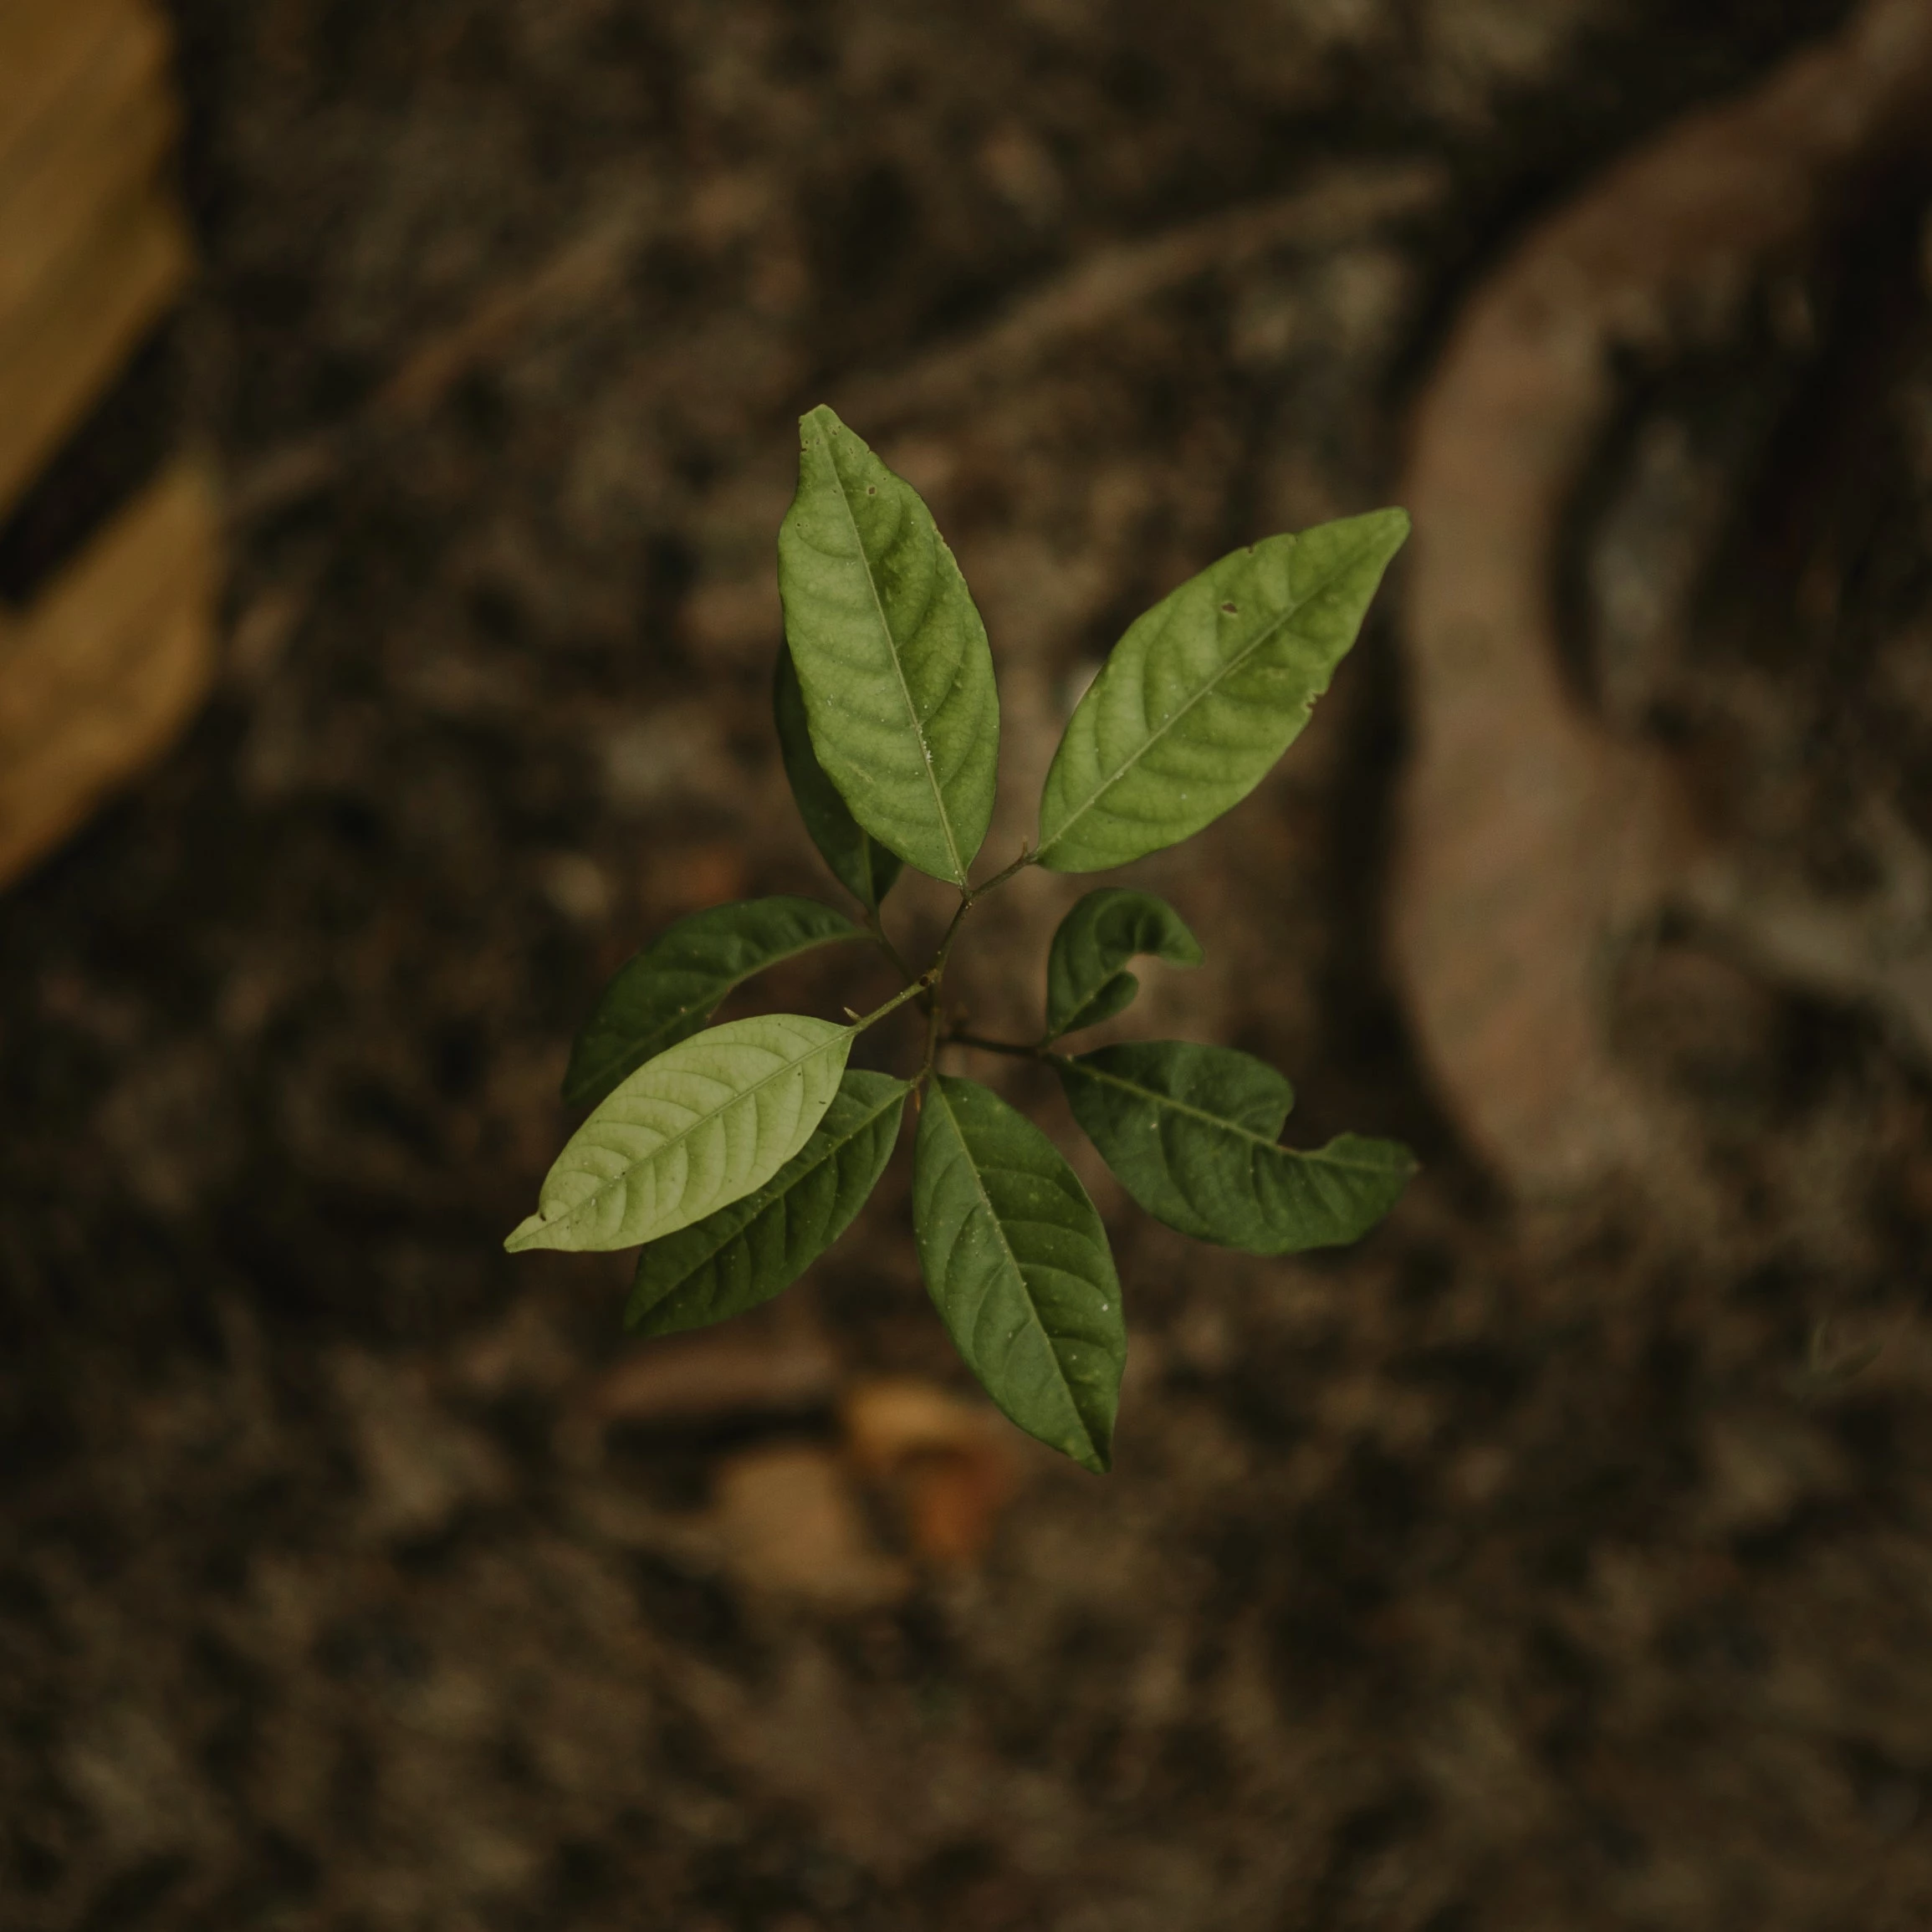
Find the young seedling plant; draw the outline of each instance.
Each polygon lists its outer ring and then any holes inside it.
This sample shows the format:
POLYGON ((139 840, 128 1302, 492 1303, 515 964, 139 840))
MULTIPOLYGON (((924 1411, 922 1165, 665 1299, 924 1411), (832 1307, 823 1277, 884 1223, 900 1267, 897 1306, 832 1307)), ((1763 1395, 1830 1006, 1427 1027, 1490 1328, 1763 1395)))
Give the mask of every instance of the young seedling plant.
POLYGON ((1148 892, 1101 886, 1072 907, 1050 942, 1042 1033, 1033 1041, 989 1040, 947 1025, 947 966, 974 906, 1029 866, 1071 874, 1107 871, 1188 838, 1247 796, 1297 735, 1350 645, 1408 519, 1389 509, 1256 542, 1183 583, 1131 625, 1072 713, 1044 785, 1036 839, 990 877, 970 878, 994 807, 999 720, 993 663, 979 612, 923 500, 824 406, 802 418, 799 488, 778 537, 785 638, 775 668, 774 719, 792 793, 812 841, 859 907, 857 922, 812 899, 774 896, 700 912, 676 923, 621 969, 574 1044, 563 1090, 568 1103, 590 1106, 508 1249, 641 1250, 627 1321, 654 1337, 720 1321, 775 1297, 834 1243, 874 1190, 914 1101, 913 1232, 926 1285, 956 1347, 995 1403, 1020 1428, 1096 1473, 1108 1469, 1127 1341, 1121 1290, 1101 1220, 1072 1168, 1042 1131, 984 1085, 939 1066, 947 1048, 1023 1056, 1053 1069, 1076 1119, 1131 1197, 1154 1217, 1193 1237, 1265 1256, 1354 1241, 1392 1208, 1414 1165, 1400 1144, 1347 1133, 1311 1152, 1280 1145, 1292 1089, 1271 1066, 1230 1048, 1164 1040, 1066 1054, 1056 1044, 1121 1012, 1135 997, 1134 956, 1195 965, 1202 949, 1174 909, 1148 892), (904 984, 874 1011, 842 1021, 774 1013, 708 1025, 726 994, 760 970, 812 948, 853 941, 879 948, 904 984), (906 863, 958 888, 958 906, 930 961, 915 970, 886 931, 881 907, 906 863), (926 1014, 923 1058, 907 1078, 847 1066, 856 1037, 910 1001, 926 1014))

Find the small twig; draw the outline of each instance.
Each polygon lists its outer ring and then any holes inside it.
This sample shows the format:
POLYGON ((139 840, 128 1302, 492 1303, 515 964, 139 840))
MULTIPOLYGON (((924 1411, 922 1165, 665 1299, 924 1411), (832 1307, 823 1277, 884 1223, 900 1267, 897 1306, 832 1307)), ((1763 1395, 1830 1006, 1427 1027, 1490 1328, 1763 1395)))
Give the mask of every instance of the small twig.
POLYGON ((878 427, 925 410, 955 405, 991 381, 1010 380, 1041 355, 1061 344, 1092 335, 1205 273, 1240 268, 1280 248, 1331 247, 1357 240, 1377 227, 1423 212, 1442 199, 1446 177, 1431 163, 1337 166, 1281 198, 1223 211, 1153 237, 1104 246, 1020 297, 986 329, 944 344, 895 373, 853 382, 841 390, 837 406, 847 420, 878 427))
POLYGON ((930 1076, 935 1068, 938 1047, 942 1011, 941 1004, 935 992, 927 1001, 928 1020, 925 1048, 922 1068, 922 1079, 930 1076))
POLYGON ((496 287, 451 326, 423 339, 370 399, 347 418, 268 452, 231 479, 225 507, 231 526, 248 525, 329 484, 365 446, 388 432, 412 426, 431 412, 463 378, 502 360, 520 340, 542 326, 592 311, 617 283, 649 234, 658 212, 648 197, 633 191, 618 197, 524 273, 496 287))

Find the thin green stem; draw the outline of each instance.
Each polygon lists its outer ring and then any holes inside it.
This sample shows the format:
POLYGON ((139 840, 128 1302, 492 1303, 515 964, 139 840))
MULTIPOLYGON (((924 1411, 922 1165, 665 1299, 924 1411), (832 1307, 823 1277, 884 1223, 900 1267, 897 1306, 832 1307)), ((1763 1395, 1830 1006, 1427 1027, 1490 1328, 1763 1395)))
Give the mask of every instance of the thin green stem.
MULTIPOLYGON (((948 958, 965 917, 979 898, 999 887, 1033 861, 1034 855, 1024 846, 1017 859, 979 887, 963 887, 958 905, 928 969, 891 1004, 917 994, 922 995, 928 1018, 925 1051, 917 1079, 922 1086, 934 1073, 938 1047, 947 1042, 941 1040, 942 1006, 939 994, 948 958)), ((877 941, 885 948, 909 979, 909 972, 885 935, 875 912, 868 911, 866 922, 877 941)))
POLYGON ((923 994, 929 991, 936 983, 936 974, 929 970, 928 974, 915 980, 869 1014, 855 1019, 851 1024, 851 1030, 856 1033, 866 1030, 899 1007, 923 994))
POLYGON ((1013 862, 977 887, 970 888, 967 895, 969 902, 984 896, 1004 884, 1020 871, 1036 861, 1038 855, 1024 843, 1020 855, 1013 862))
POLYGON ((926 1044, 921 1073, 922 1081, 934 1071, 940 1040, 939 1035, 942 1011, 941 1003, 936 991, 928 1002, 926 1044))
POLYGON ((1021 870, 1034 862, 1035 855, 1024 845, 1019 856, 1009 865, 978 887, 962 889, 959 903, 943 936, 934 960, 935 971, 942 975, 956 938, 966 917, 978 901, 1008 882, 1021 870))
POLYGON ((1006 1055, 1049 1062, 1064 1057, 1048 1051, 1043 1045, 994 1040, 967 1031, 956 1030, 948 1034, 942 1044, 959 1045, 1006 1055))
POLYGON ((961 925, 974 902, 974 894, 963 893, 957 908, 944 933, 934 958, 934 967, 942 974, 961 925))

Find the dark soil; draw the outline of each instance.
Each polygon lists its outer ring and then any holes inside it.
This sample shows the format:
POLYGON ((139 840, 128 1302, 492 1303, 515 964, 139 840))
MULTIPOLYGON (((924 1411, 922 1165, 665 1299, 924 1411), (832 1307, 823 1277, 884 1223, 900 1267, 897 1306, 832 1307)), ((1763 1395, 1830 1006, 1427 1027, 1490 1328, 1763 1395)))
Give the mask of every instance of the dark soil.
MULTIPOLYGON (((870 1609, 761 1587, 708 1541, 715 1470, 754 1441, 831 1444, 837 1388, 790 1408, 600 1434, 582 1421, 625 1341, 622 1260, 500 1252, 570 1122, 555 1096, 570 1036, 603 979, 671 919, 776 891, 837 896, 795 828, 767 721, 793 418, 822 398, 928 493, 988 618, 1007 707, 1009 790, 987 853, 1004 861, 1071 690, 1124 621, 1234 544, 1387 500, 1408 403, 1459 297, 1525 220, 1689 104, 1745 84, 1838 4, 1705 6, 1643 0, 179 0, 188 174, 208 273, 163 358, 237 486, 226 677, 192 735, 152 776, 0 902, 0 1923, 23 1931, 667 1927, 679 1932, 1889 1932, 1932 1924, 1931 1088, 1909 1045, 1850 1004, 1659 967, 1630 1002, 1631 1049, 1704 1109, 1744 1188, 1782 1176, 1755 1247, 1666 1248, 1625 1205, 1531 1239, 1418 1072, 1377 943, 1390 799, 1403 752, 1400 664, 1385 617, 1294 753, 1249 803, 1137 873, 1203 936, 1209 963, 1147 977, 1139 1034, 1184 1033, 1261 1053, 1295 1080, 1305 1142, 1352 1127, 1410 1141, 1426 1163, 1393 1219, 1357 1250, 1270 1264, 1189 1246, 1083 1165, 1113 1232, 1134 1325, 1116 1474, 1097 1481, 1042 1455, 973 1573, 870 1609), (928 379, 941 353, 1096 251, 1303 188, 1342 198, 1403 166, 1437 171, 1407 212, 1178 283, 1098 327, 1000 353, 962 389, 928 379)), ((1632 714, 1700 749, 1740 824, 1829 872, 1832 772, 1897 793, 1922 838, 1932 820, 1932 442, 1924 282, 1849 299, 1848 316, 1889 303, 1878 390, 1837 412, 1899 433, 1837 444, 1807 431, 1802 381, 1761 434, 1699 595, 1713 614, 1696 661, 1651 669, 1632 714), (1837 558, 1830 675, 1768 618, 1755 524, 1837 558)), ((865 1218, 815 1275, 745 1330, 970 1392, 926 1302, 906 1227, 904 1150, 865 1218)), ((963 994, 992 1027, 1025 1025, 1051 921, 1078 888, 1029 875, 963 954, 963 994)), ((89 483, 124 489, 130 463, 107 449, 3 535, 7 595, 71 547, 89 483)), ((826 1013, 887 982, 820 957, 760 990, 826 1013)), ((902 929, 933 928, 943 896, 908 881, 902 929)))

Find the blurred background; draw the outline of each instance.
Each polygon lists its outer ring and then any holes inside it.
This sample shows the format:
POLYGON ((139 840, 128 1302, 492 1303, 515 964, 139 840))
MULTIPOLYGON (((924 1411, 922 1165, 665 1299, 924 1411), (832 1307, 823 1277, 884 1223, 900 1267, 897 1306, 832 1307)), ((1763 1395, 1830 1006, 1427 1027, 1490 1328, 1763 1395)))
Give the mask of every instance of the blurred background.
MULTIPOLYGON (((672 1927, 681 1932, 1905 1929, 1932 1923, 1932 9, 1919 0, 0 0, 0 1920, 11 1929, 672 1927), (606 976, 680 914, 765 892, 838 897, 791 816, 769 722, 776 529, 793 485, 796 414, 826 400, 928 495, 988 619, 1006 714, 994 858, 1015 850, 1071 698, 1138 610, 1237 543, 1398 500, 1418 530, 1313 726, 1259 793, 1194 843, 1136 868, 1204 937, 1209 964, 1147 983, 1112 1033, 1239 1044, 1295 1080, 1299 1145, 1347 1128, 1409 1140, 1424 1171, 1359 1249, 1273 1263, 1194 1246, 1142 1218, 1083 1154, 1055 1095, 981 1064, 1069 1147, 1114 1232, 1132 1332, 1116 1474, 1092 1480, 990 1418, 926 1303, 905 1221, 905 1153, 836 1253, 771 1308, 718 1332, 637 1347, 618 1325, 628 1258, 502 1255, 570 1121, 556 1096, 570 1036, 606 976)), ((1029 1025, 1046 934, 1081 883, 1029 874, 987 912, 959 965, 976 1019, 1029 1025)), ((855 994, 848 963, 816 955, 735 1003, 831 1011, 855 994)), ((892 912, 909 945, 931 935, 945 896, 909 880, 892 912)))

